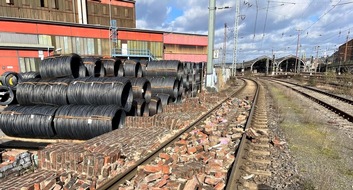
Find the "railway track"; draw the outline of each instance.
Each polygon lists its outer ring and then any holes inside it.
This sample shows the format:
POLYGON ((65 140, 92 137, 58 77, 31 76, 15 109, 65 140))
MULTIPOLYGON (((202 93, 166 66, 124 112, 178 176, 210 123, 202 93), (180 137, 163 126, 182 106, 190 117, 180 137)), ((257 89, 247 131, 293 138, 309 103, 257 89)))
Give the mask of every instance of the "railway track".
MULTIPOLYGON (((240 118, 246 117, 250 114, 245 112, 250 110, 250 104, 241 108, 228 108, 232 104, 243 104, 251 97, 257 97, 257 83, 251 80, 245 80, 246 85, 238 91, 230 95, 219 104, 209 111, 186 128, 181 131, 160 146, 157 150, 152 152, 147 156, 139 161, 127 171, 117 176, 98 188, 99 189, 142 189, 148 187, 140 184, 144 182, 154 181, 153 187, 165 187, 166 181, 176 181, 180 180, 179 187, 177 182, 173 188, 183 188, 198 187, 216 189, 223 189, 237 181, 232 177, 227 182, 227 176, 231 169, 235 151, 237 147, 244 143, 241 141, 247 141, 244 131, 244 127, 246 120, 242 121, 236 121, 240 118), (184 145, 185 142, 185 154, 189 155, 188 157, 181 155, 174 160, 168 157, 174 158, 175 154, 170 154, 171 152, 175 153, 175 149, 183 149, 184 145), (150 171, 160 166, 167 167, 167 171, 160 172, 150 171), (216 127, 208 122, 217 119, 222 120, 216 127), (207 136, 210 140, 210 144, 202 144, 202 138, 207 136), (187 176, 190 180, 184 181, 175 178, 179 176, 187 176), (216 138, 218 132, 220 136, 214 145, 211 139, 216 138), (205 156, 199 159, 200 155, 209 154, 215 159, 205 156), (197 160, 202 161, 205 166, 200 166, 197 160), (222 148, 231 147, 227 152, 222 148), (240 101, 240 97, 244 98, 244 102, 240 101), (174 175, 162 175, 172 173, 174 175), (228 119, 224 119, 226 114, 228 119), (153 177, 157 178, 157 183, 153 177), (194 145, 195 141, 198 146, 194 145)), ((261 119, 265 119, 259 111, 252 111, 251 114, 261 119)), ((255 122, 258 125, 265 120, 255 122)), ((233 167, 239 167, 235 163, 233 167)))
POLYGON ((305 96, 332 111, 351 122, 353 122, 353 101, 334 94, 329 93, 316 89, 309 87, 302 86, 297 84, 284 81, 276 80, 270 80, 272 81, 285 86, 305 96))
POLYGON ((271 172, 269 169, 271 162, 269 147, 270 149, 270 140, 268 136, 268 130, 267 117, 265 91, 264 87, 259 83, 253 106, 250 113, 245 129, 246 133, 243 134, 242 140, 236 154, 236 157, 228 181, 227 190, 242 189, 265 189, 268 187, 264 184, 271 178, 271 172))

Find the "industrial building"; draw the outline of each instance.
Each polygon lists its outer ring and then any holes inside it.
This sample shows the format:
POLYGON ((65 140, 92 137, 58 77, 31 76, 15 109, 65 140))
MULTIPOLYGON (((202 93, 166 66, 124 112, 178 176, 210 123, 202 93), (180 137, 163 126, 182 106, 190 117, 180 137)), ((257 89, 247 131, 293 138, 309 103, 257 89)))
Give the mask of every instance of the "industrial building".
POLYGON ((24 0, 7 0, 0 3, 0 73, 8 71, 25 72, 38 70, 41 59, 51 55, 58 54, 76 53, 82 55, 112 56, 127 59, 146 59, 150 60, 159 59, 175 59, 183 61, 200 62, 205 62, 207 59, 207 35, 180 33, 138 29, 136 28, 135 1, 129 0, 103 0, 99 1, 87 0, 67 0, 63 1, 49 0, 38 0, 34 1, 24 0))

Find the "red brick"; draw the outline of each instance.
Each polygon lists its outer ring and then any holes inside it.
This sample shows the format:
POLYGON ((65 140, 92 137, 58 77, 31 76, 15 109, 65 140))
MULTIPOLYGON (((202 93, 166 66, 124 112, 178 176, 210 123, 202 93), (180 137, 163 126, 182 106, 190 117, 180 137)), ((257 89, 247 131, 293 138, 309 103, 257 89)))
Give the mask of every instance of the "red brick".
POLYGON ((163 174, 161 173, 151 173, 153 174, 148 174, 150 175, 146 176, 144 180, 147 182, 151 182, 159 179, 162 178, 163 174))
POLYGON ((196 190, 199 184, 199 183, 195 176, 193 176, 193 178, 187 181, 184 187, 184 190, 196 190))
POLYGON ((214 187, 215 189, 216 190, 222 190, 226 187, 225 186, 224 182, 220 182, 214 187))
POLYGON ((160 152, 159 157, 163 159, 167 160, 171 157, 167 154, 165 153, 161 153, 160 152))
POLYGON ((211 185, 215 185, 219 183, 221 180, 222 179, 216 178, 213 176, 208 176, 210 177, 206 177, 205 182, 206 183, 211 185))
POLYGON ((162 170, 162 167, 157 165, 145 165, 143 169, 144 171, 150 173, 154 173, 158 172, 162 170))
POLYGON ((198 150, 194 147, 189 147, 187 151, 189 154, 193 154, 198 150))
POLYGON ((167 165, 163 165, 162 168, 162 172, 165 174, 170 174, 171 172, 171 168, 167 165))

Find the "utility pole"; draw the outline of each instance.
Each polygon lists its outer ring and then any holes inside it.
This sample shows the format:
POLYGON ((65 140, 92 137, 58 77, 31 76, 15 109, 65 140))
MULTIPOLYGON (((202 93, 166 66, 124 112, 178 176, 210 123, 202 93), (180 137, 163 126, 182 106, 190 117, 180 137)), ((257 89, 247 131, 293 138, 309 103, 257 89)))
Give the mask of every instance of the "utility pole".
POLYGON ((316 51, 317 49, 316 56, 316 60, 319 67, 318 73, 319 71, 320 73, 321 68, 320 67, 319 59, 318 58, 318 54, 320 46, 316 46, 316 51))
POLYGON ((225 74, 225 67, 226 57, 227 39, 227 23, 225 23, 224 26, 224 34, 223 49, 222 64, 222 73, 224 77, 225 74))
POLYGON ((236 77, 236 67, 237 57, 237 53, 238 47, 237 49, 238 35, 238 27, 239 23, 240 9, 240 1, 238 0, 236 0, 236 6, 235 17, 234 34, 234 41, 233 46, 234 44, 233 51, 233 55, 232 72, 232 76, 235 77, 236 77))
POLYGON ((207 70, 206 75, 207 73, 206 80, 206 87, 214 87, 213 72, 213 56, 214 40, 214 36, 215 30, 214 32, 215 19, 216 1, 217 0, 209 0, 209 13, 208 32, 208 45, 207 64, 207 70))
MULTIPOLYGON (((300 35, 301 29, 297 29, 298 33, 297 43, 296 54, 296 59, 294 71, 296 73, 300 71, 297 71, 298 59, 298 52, 300 40, 300 35)), ((300 69, 300 66, 299 67, 300 69)))
POLYGON ((349 29, 346 39, 345 49, 344 58, 344 62, 346 63, 347 58, 348 46, 348 42, 350 31, 349 29))

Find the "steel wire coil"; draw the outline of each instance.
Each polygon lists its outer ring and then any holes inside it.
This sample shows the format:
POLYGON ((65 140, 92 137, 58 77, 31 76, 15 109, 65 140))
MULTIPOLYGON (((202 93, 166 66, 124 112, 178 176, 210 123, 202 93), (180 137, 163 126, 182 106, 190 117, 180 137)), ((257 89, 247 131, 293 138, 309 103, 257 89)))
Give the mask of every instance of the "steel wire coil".
POLYGON ((170 60, 168 61, 152 61, 148 62, 148 64, 146 68, 146 76, 165 76, 172 77, 170 76, 176 77, 179 81, 184 73, 183 64, 179 61, 174 60, 170 60))
POLYGON ((20 105, 68 105, 67 93, 70 82, 74 79, 68 78, 46 79, 41 79, 35 78, 37 79, 28 79, 18 84, 16 96, 17 100, 20 105))
POLYGON ((88 76, 99 77, 104 77, 105 75, 105 71, 103 66, 102 65, 101 59, 96 57, 82 57, 82 59, 83 63, 86 68, 88 72, 88 76))
POLYGON ((82 64, 79 68, 79 77, 87 77, 89 75, 88 72, 87 68, 83 65, 82 64))
POLYGON ((108 77, 116 77, 114 76, 123 77, 124 75, 124 68, 122 63, 120 59, 110 58, 106 58, 101 60, 102 62, 103 67, 105 68, 107 78, 108 77))
POLYGON ((32 71, 30 72, 26 72, 20 73, 21 76, 23 80, 37 78, 41 78, 40 74, 41 73, 32 71))
POLYGON ((55 136, 55 131, 53 125, 53 118, 58 107, 50 106, 39 105, 33 106, 21 106, 15 105, 17 106, 10 106, 6 108, 1 112, 0 117, 0 127, 3 132, 8 136, 16 137, 35 138, 50 138, 55 136))
POLYGON ((9 105, 16 102, 15 93, 11 90, 12 89, 6 86, 0 86, 0 105, 5 106, 9 105))
POLYGON ((22 76, 19 74, 15 72, 7 72, 3 73, 0 77, 1 85, 6 86, 12 89, 12 90, 16 90, 18 83, 22 81, 22 76))
POLYGON ((142 75, 145 76, 146 76, 146 70, 148 63, 148 61, 146 60, 140 60, 140 64, 142 69, 142 75))
POLYGON ((186 74, 182 77, 183 87, 186 89, 188 89, 189 85, 189 76, 190 75, 186 74))
POLYGON ((140 116, 149 115, 149 112, 148 103, 146 103, 145 99, 134 99, 132 107, 130 111, 127 115, 132 116, 140 116))
POLYGON ((151 99, 151 85, 150 81, 145 78, 129 78, 131 82, 133 93, 134 100, 135 99, 139 98, 141 99, 145 99, 146 103, 149 103, 151 99))
MULTIPOLYGON (((184 91, 183 78, 181 78, 181 79, 178 83, 178 95, 181 95, 183 92, 184 91)), ((176 96, 175 98, 177 98, 176 96)))
POLYGON ((151 99, 150 103, 148 103, 149 112, 149 116, 152 116, 163 112, 163 107, 161 101, 161 99, 159 97, 155 96, 154 95, 151 99))
POLYGON ((71 77, 76 78, 80 77, 80 68, 83 64, 82 60, 80 56, 76 54, 68 54, 70 55, 55 56, 46 58, 41 62, 39 71, 42 78, 52 78, 67 77, 71 77))
POLYGON ((127 77, 142 77, 143 75, 141 66, 140 62, 136 62, 132 60, 125 60, 123 65, 126 78, 127 77))
POLYGON ((94 137, 98 136, 116 129, 123 127, 125 120, 126 115, 124 111, 119 106, 115 105, 102 105, 98 106, 88 105, 66 105, 58 108, 55 114, 54 121, 54 128, 56 132, 56 136, 59 138, 70 139, 76 139, 83 140, 90 139, 94 137))
POLYGON ((162 106, 165 107, 163 106, 169 105, 169 104, 174 102, 176 100, 173 98, 169 96, 171 95, 167 94, 159 93, 161 94, 154 94, 154 96, 158 96, 156 97, 160 98, 162 106))
POLYGON ((145 77, 150 81, 151 85, 151 88, 152 94, 157 94, 161 93, 168 94, 173 98, 176 98, 178 94, 179 86, 179 80, 175 77, 145 77))
POLYGON ((68 100, 70 104, 85 105, 108 105, 112 104, 117 105, 121 107, 126 111, 130 111, 132 104, 133 99, 132 86, 130 80, 124 77, 107 77, 101 78, 89 77, 73 79, 68 88, 67 94, 68 100))

